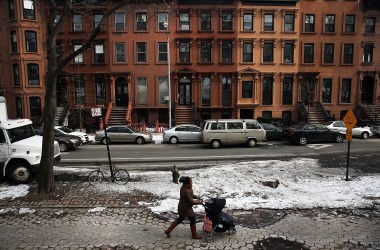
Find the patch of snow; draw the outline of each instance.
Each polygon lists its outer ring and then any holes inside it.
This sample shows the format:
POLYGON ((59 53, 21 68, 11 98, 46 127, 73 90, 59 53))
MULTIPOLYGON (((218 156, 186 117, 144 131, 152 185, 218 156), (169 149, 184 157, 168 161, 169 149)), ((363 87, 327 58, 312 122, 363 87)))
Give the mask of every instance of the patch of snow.
POLYGON ((88 210, 89 213, 100 212, 104 211, 106 208, 107 207, 96 207, 88 210))
POLYGON ((27 208, 20 208, 19 210, 19 214, 32 214, 36 211, 35 209, 27 208))
POLYGON ((155 144, 161 144, 163 140, 163 135, 161 134, 152 134, 152 138, 155 144))
POLYGON ((10 212, 14 212, 18 210, 14 208, 2 208, 4 209, 0 209, 0 215, 3 214, 9 213, 10 212))
POLYGON ((29 192, 29 186, 27 185, 15 185, 10 186, 5 184, 1 184, 0 187, 0 200, 3 199, 9 198, 13 199, 26 196, 29 192))

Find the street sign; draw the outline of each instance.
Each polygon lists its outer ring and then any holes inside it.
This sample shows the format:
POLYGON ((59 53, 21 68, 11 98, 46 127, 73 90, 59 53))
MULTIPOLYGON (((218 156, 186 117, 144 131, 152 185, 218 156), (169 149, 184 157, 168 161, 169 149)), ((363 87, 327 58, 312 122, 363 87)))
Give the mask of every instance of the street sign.
POLYGON ((346 127, 346 128, 351 130, 353 129, 357 122, 357 120, 352 110, 349 110, 344 117, 343 120, 346 127))
POLYGON ((346 132, 346 140, 348 141, 352 141, 352 129, 347 129, 346 132))
POLYGON ((91 111, 92 117, 101 116, 102 114, 102 109, 100 108, 92 108, 91 111))

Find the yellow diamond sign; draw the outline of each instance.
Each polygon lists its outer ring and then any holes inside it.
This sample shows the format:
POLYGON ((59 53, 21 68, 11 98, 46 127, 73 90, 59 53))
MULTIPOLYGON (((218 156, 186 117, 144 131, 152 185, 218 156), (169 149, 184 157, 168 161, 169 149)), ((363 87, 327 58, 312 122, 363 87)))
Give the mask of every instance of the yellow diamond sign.
POLYGON ((345 125, 347 129, 352 130, 356 124, 357 122, 357 120, 352 110, 349 110, 346 114, 343 119, 345 125))

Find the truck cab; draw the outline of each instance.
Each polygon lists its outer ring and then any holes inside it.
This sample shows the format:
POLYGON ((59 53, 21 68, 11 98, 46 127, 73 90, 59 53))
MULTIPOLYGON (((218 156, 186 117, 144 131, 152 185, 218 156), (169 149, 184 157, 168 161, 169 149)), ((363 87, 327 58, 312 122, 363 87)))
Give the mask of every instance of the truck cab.
MULTIPOLYGON (((6 107, 5 98, 0 96, 0 175, 4 176, 11 181, 15 183, 26 183, 30 182, 37 171, 41 160, 42 148, 42 136, 35 135, 32 125, 32 121, 28 119, 8 119, 6 107)), ((61 156, 59 146, 57 142, 54 142, 54 157, 55 161, 59 161, 61 156)))

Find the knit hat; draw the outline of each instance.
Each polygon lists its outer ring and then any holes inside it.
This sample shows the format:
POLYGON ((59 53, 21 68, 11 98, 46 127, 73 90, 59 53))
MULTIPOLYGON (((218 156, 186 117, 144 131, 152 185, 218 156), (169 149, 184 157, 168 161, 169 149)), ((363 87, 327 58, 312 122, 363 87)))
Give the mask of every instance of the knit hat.
POLYGON ((179 178, 179 182, 185 184, 190 184, 190 182, 191 178, 188 176, 182 176, 179 178))

